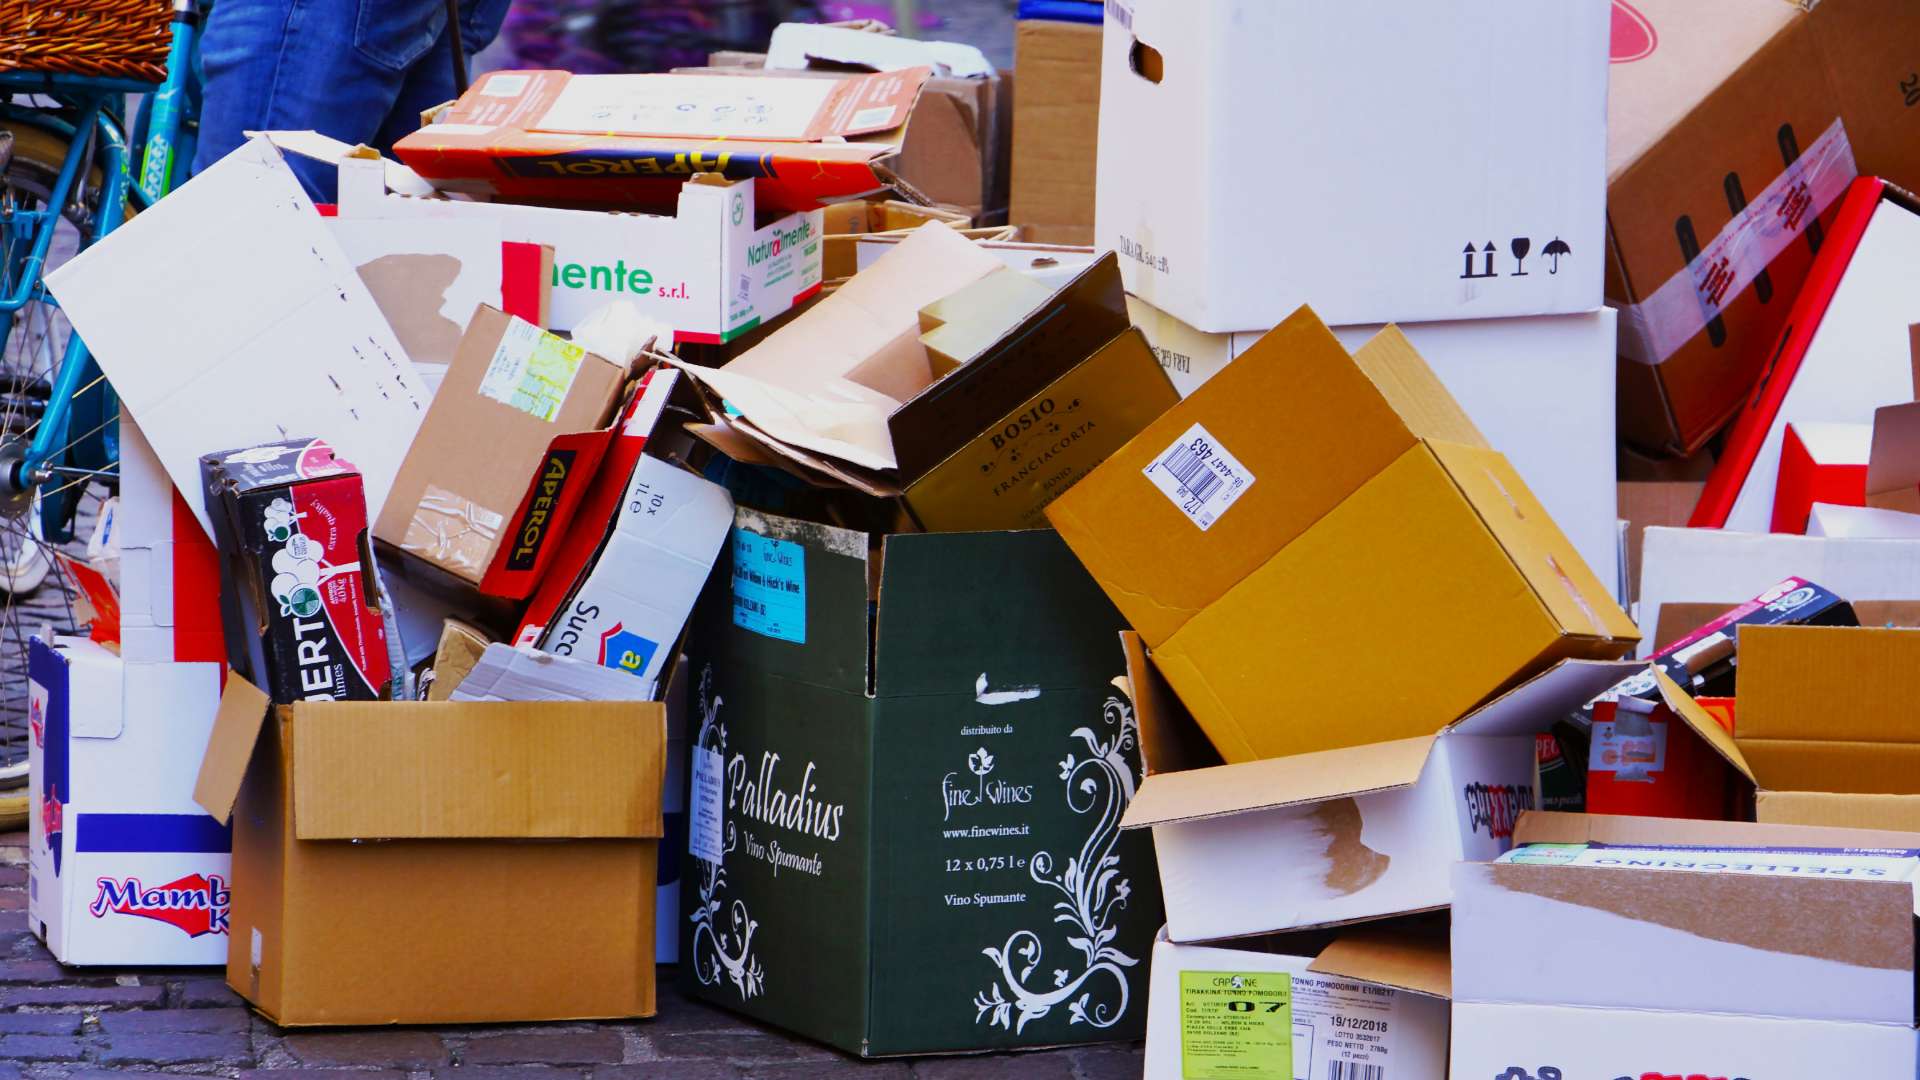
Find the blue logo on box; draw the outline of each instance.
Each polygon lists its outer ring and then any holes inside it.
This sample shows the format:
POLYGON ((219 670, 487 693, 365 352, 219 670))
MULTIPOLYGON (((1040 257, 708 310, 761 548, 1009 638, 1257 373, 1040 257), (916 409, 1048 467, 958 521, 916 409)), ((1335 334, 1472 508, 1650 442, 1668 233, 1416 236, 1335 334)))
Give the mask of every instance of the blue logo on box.
POLYGON ((631 631, 624 630, 621 625, 617 624, 602 637, 599 661, 603 666, 624 671, 636 676, 644 675, 659 647, 658 643, 631 631))

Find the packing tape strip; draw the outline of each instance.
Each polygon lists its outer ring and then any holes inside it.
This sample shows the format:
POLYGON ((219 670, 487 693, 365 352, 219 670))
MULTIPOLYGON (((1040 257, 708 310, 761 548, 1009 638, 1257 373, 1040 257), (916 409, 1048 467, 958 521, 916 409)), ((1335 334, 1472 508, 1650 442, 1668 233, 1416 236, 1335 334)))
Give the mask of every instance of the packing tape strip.
POLYGON ((1790 244, 1843 194, 1859 171, 1843 124, 1838 118, 1798 159, 1789 165, 1684 268, 1638 304, 1615 306, 1619 314, 1619 355, 1649 366, 1662 363, 1708 326, 1790 244))

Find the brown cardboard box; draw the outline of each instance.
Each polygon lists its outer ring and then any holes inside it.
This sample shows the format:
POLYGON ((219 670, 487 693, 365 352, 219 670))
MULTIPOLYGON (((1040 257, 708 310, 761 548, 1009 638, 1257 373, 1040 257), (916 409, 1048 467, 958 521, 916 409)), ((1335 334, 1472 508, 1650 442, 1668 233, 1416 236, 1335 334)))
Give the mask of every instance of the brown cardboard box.
POLYGON ((1639 634, 1502 456, 1492 450, 1399 331, 1390 327, 1351 356, 1312 311, 1304 308, 1155 422, 1048 509, 1047 516, 1148 644, 1170 683, 1229 763, 1433 734, 1494 695, 1565 658, 1612 659, 1631 649, 1639 634), (1471 648, 1440 645, 1465 634, 1471 648))
POLYGON ((1754 626, 1742 630, 1735 731, 1729 736, 1671 682, 1662 682, 1663 693, 1677 713, 1757 788, 1756 815, 1765 822, 1904 830, 1920 823, 1920 735, 1911 723, 1916 700, 1920 700, 1920 630, 1910 628, 1920 611, 1907 602, 1860 603, 1862 627, 1754 626))
POLYGON ((1021 91, 1013 106, 1010 222, 1023 228, 1024 238, 1032 242, 1085 245, 1093 241, 1102 26, 1047 20, 1021 20, 1015 29, 1015 70, 1021 79, 1021 91))
POLYGON ((734 459, 778 466, 825 487, 841 485, 882 497, 898 497, 923 527, 937 532, 1038 527, 1044 507, 1175 401, 1177 395, 1145 340, 1128 321, 1116 258, 1110 253, 1057 290, 1047 290, 969 361, 938 378, 921 336, 920 311, 987 277, 1010 273, 998 260, 936 222, 915 231, 848 284, 724 369, 681 366, 710 392, 710 422, 693 430, 734 459))
POLYGON ((269 712, 265 695, 236 677, 229 678, 195 791, 196 803, 233 828, 233 897, 227 977, 229 985, 278 1025, 466 1023, 643 1016, 654 1013, 655 886, 665 751, 664 706, 656 703, 303 703, 269 712))
POLYGON ((518 524, 508 520, 521 506, 556 437, 598 429, 607 424, 622 389, 626 369, 492 308, 482 305, 467 328, 448 371, 403 462, 374 529, 375 538, 470 585, 479 586, 501 545, 518 524))
POLYGON ((1621 322, 1620 430, 1624 439, 1655 452, 1680 453, 1698 449, 1733 415, 1769 362, 1769 353, 1823 237, 1820 194, 1836 195, 1854 169, 1910 186, 1920 182, 1920 60, 1910 44, 1920 36, 1920 7, 1903 0, 1824 0, 1817 6, 1759 0, 1635 0, 1652 33, 1623 34, 1617 16, 1610 96, 1607 299, 1625 308, 1621 322), (1744 206, 1754 207, 1755 223, 1742 236, 1770 232, 1780 249, 1759 275, 1727 297, 1717 318, 1702 322, 1687 269, 1706 270, 1720 252, 1713 243, 1744 206), (1690 307, 1695 322, 1659 339, 1641 333, 1635 309, 1680 275, 1675 302, 1683 318, 1690 307), (1844 128, 1845 154, 1832 134, 1837 123, 1844 128), (1814 213, 1799 204, 1809 192, 1815 196, 1814 213))

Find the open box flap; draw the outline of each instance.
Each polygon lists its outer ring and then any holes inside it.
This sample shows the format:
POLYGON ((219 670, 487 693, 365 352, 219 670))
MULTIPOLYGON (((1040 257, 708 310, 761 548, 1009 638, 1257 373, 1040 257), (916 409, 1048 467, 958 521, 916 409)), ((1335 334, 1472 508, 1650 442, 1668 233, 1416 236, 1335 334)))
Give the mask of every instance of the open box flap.
POLYGON ((1310 971, 1368 981, 1435 998, 1449 999, 1452 986, 1450 949, 1444 926, 1437 933, 1418 928, 1361 927, 1344 933, 1324 949, 1309 966, 1310 971))
POLYGON ((1920 795, 1761 791, 1756 794, 1756 818, 1760 823, 1854 829, 1892 829, 1920 834, 1920 795))
POLYGON ((1920 401, 1879 407, 1875 413, 1865 484, 1865 504, 1870 507, 1913 513, 1920 512, 1920 401))
POLYGON ((364 144, 352 145, 315 131, 277 131, 247 132, 262 137, 283 151, 308 159, 341 167, 348 161, 373 161, 382 163, 386 189, 396 194, 413 195, 432 195, 435 189, 405 165, 385 158, 374 148, 364 144))
POLYGON ((1353 361, 1417 437, 1489 449, 1490 444, 1397 325, 1388 325, 1352 354, 1353 361))
POLYGON ((866 385, 851 378, 856 369, 872 372, 881 365, 899 368, 923 384, 931 378, 924 349, 919 342, 919 310, 999 268, 1001 264, 941 222, 923 225, 873 266, 873 273, 856 274, 841 288, 720 369, 674 362, 768 436, 793 446, 871 469, 891 469, 897 465, 887 420, 901 401, 870 387, 877 380, 869 374, 866 385))
POLYGON ((1124 689, 1133 704, 1139 729, 1144 773, 1149 776, 1221 765, 1221 758, 1156 668, 1152 666, 1143 641, 1136 631, 1128 630, 1120 634, 1126 672, 1124 689))
POLYGON ((302 840, 372 838, 654 838, 662 836, 661 790, 664 780, 665 724, 663 707, 655 703, 594 701, 562 703, 309 702, 300 704, 292 727, 295 835, 302 840))
POLYGON ((229 671, 194 790, 194 802, 224 825, 229 822, 236 799, 270 705, 269 696, 235 672, 229 671))
POLYGON ((1449 726, 1446 731, 1473 736, 1506 736, 1539 734, 1556 720, 1575 711, 1611 687, 1645 668, 1643 662, 1564 660, 1449 726))
POLYGON ((1129 829, 1235 815, 1413 786, 1418 780, 1437 736, 1426 736, 1149 776, 1144 780, 1124 816, 1121 827, 1129 829))
POLYGON ((1758 783, 1754 773, 1732 736, 1704 709, 1700 706, 1665 673, 1655 668, 1653 674, 1664 703, 1720 756, 1735 768, 1750 782, 1758 783))

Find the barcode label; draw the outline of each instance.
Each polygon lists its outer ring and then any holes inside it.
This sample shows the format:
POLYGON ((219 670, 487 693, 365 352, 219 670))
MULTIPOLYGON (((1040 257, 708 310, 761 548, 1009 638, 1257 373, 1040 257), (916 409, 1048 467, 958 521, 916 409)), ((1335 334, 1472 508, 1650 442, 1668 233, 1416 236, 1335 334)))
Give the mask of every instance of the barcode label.
POLYGON ((1329 1063, 1326 1080, 1385 1080, 1384 1065, 1342 1061, 1334 1061, 1329 1063))
POLYGON ((1254 482, 1254 476, 1199 424, 1194 424, 1179 440, 1169 447, 1144 470, 1144 475, 1202 531, 1207 531, 1254 482))
POLYGON ((897 107, 890 105, 884 105, 860 110, 853 114, 849 127, 854 130, 883 128, 892 126, 897 107))

